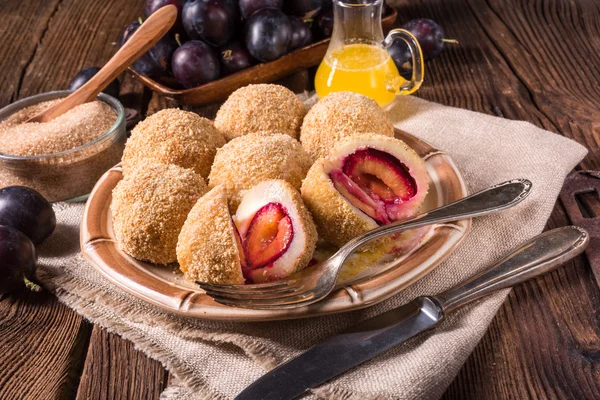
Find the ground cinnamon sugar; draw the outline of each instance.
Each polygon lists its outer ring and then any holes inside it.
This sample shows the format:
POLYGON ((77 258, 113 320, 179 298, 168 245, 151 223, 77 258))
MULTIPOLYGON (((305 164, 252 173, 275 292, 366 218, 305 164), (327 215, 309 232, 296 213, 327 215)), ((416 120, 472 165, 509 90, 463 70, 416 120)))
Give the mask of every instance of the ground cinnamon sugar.
POLYGON ((100 101, 94 101, 77 106, 51 121, 40 123, 35 122, 24 123, 30 118, 36 115, 57 101, 53 100, 31 106, 19 111, 0 123, 0 153, 19 156, 35 156, 59 153, 68 150, 85 145, 107 132, 117 119, 116 115, 109 105, 100 101))
POLYGON ((80 105, 49 122, 43 123, 24 123, 30 118, 42 111, 58 100, 53 100, 36 104, 15 112, 0 123, 0 188, 15 185, 28 186, 40 192, 50 201, 68 200, 89 194, 94 185, 104 172, 119 162, 122 154, 126 138, 124 120, 120 127, 106 136, 117 120, 116 108, 103 101, 94 101, 80 105))

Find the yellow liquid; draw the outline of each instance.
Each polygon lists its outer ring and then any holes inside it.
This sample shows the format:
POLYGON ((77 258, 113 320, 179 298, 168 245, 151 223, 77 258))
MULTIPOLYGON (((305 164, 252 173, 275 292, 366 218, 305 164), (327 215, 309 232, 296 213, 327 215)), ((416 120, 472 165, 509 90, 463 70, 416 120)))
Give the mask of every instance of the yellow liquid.
POLYGON ((406 81, 400 76, 396 66, 386 50, 376 46, 365 44, 351 44, 343 47, 328 54, 319 67, 315 79, 315 88, 317 93, 321 98, 332 92, 341 91, 350 91, 362 94, 375 100, 379 105, 384 106, 392 102, 396 96, 396 90, 406 81))

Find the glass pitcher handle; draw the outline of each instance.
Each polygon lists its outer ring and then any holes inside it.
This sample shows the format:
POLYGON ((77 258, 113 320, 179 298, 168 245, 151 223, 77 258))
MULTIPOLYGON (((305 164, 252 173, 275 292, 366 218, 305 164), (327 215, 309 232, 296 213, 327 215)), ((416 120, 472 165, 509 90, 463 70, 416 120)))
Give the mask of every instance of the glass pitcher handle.
POLYGON ((410 81, 406 81, 399 86, 395 85, 393 89, 398 95, 407 95, 416 91, 421 85, 423 81, 424 71, 423 55, 419 44, 416 38, 409 32, 403 29, 393 29, 388 34, 383 43, 386 50, 392 45, 394 39, 402 39, 407 44, 412 56, 412 76, 410 81))

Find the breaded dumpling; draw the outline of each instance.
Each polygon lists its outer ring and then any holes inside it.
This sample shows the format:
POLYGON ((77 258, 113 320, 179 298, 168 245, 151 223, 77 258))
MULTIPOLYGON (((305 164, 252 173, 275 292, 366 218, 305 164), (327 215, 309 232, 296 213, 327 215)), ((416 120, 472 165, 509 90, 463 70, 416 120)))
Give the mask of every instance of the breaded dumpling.
POLYGON ((285 134, 277 134, 253 133, 232 140, 218 150, 209 177, 209 187, 214 187, 218 185, 224 185, 227 189, 230 207, 235 210, 246 190, 263 180, 274 179, 283 179, 299 190, 303 180, 311 164, 310 158, 298 141, 285 134))
POLYGON ((161 164, 145 164, 129 171, 114 189, 111 207, 113 229, 120 249, 138 260, 147 261, 157 264, 168 264, 176 261, 176 250, 177 238, 190 210, 199 198, 207 192, 207 186, 203 179, 192 170, 173 165, 161 164))
POLYGON ((339 140, 352 135, 362 133, 376 133, 392 137, 394 136, 394 129, 381 107, 373 100, 363 95, 351 92, 333 92, 324 97, 312 107, 304 119, 301 130, 300 141, 313 160, 326 156, 339 140))
POLYGON ((185 168, 191 168, 198 174, 206 179, 208 175, 217 150, 225 144, 225 139, 211 121, 194 113, 177 109, 164 109, 150 116, 136 125, 127 141, 122 160, 122 164, 125 175, 132 168, 142 163, 157 163, 173 164, 185 168))
POLYGON ((323 239, 338 246, 342 246, 350 240, 379 226, 410 217, 419 209, 425 199, 429 188, 428 177, 425 164, 417 153, 400 140, 377 134, 366 133, 350 137, 338 142, 328 157, 319 159, 310 169, 302 186, 302 198, 315 220, 319 234, 323 239))
POLYGON ((217 284, 244 284, 245 280, 242 273, 241 260, 242 253, 241 244, 236 237, 235 227, 228 209, 226 191, 223 186, 217 186, 197 201, 188 216, 179 235, 177 246, 177 258, 181 270, 187 279, 192 280, 217 284))
POLYGON ((292 91, 280 85, 270 84, 253 84, 241 88, 232 93, 219 110, 215 119, 215 125, 228 141, 236 137, 256 132, 275 133, 283 133, 297 139, 299 134, 302 121, 307 112, 306 107, 292 91))

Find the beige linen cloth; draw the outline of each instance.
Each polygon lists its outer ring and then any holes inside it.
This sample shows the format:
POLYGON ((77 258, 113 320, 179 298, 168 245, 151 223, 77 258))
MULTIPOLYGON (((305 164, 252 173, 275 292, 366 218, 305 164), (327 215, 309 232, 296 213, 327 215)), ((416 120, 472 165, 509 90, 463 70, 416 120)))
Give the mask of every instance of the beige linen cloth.
MULTIPOLYGON (((550 214, 565 177, 587 153, 586 149, 573 141, 538 128, 527 122, 512 121, 432 103, 413 97, 401 99, 388 110, 390 119, 396 126, 421 138, 449 154, 462 172, 471 193, 496 183, 515 178, 529 178, 533 183, 533 193, 520 205, 503 213, 474 220, 472 232, 450 258, 427 276, 389 300, 364 310, 323 317, 283 322, 243 323, 190 320, 171 315, 132 296, 113 286, 79 256, 79 226, 83 208, 82 204, 56 204, 58 226, 54 234, 41 249, 39 278, 47 288, 54 290, 59 300, 93 322, 133 342, 141 351, 163 363, 177 379, 163 394, 163 399, 230 399, 274 366, 297 355, 314 344, 354 324, 407 302, 419 295, 439 293, 489 266, 504 254, 542 231, 550 214)), ((433 332, 423 334, 352 370, 309 394, 310 398, 369 399, 433 399, 442 395, 482 336, 508 292, 504 291, 453 313, 433 332)))

